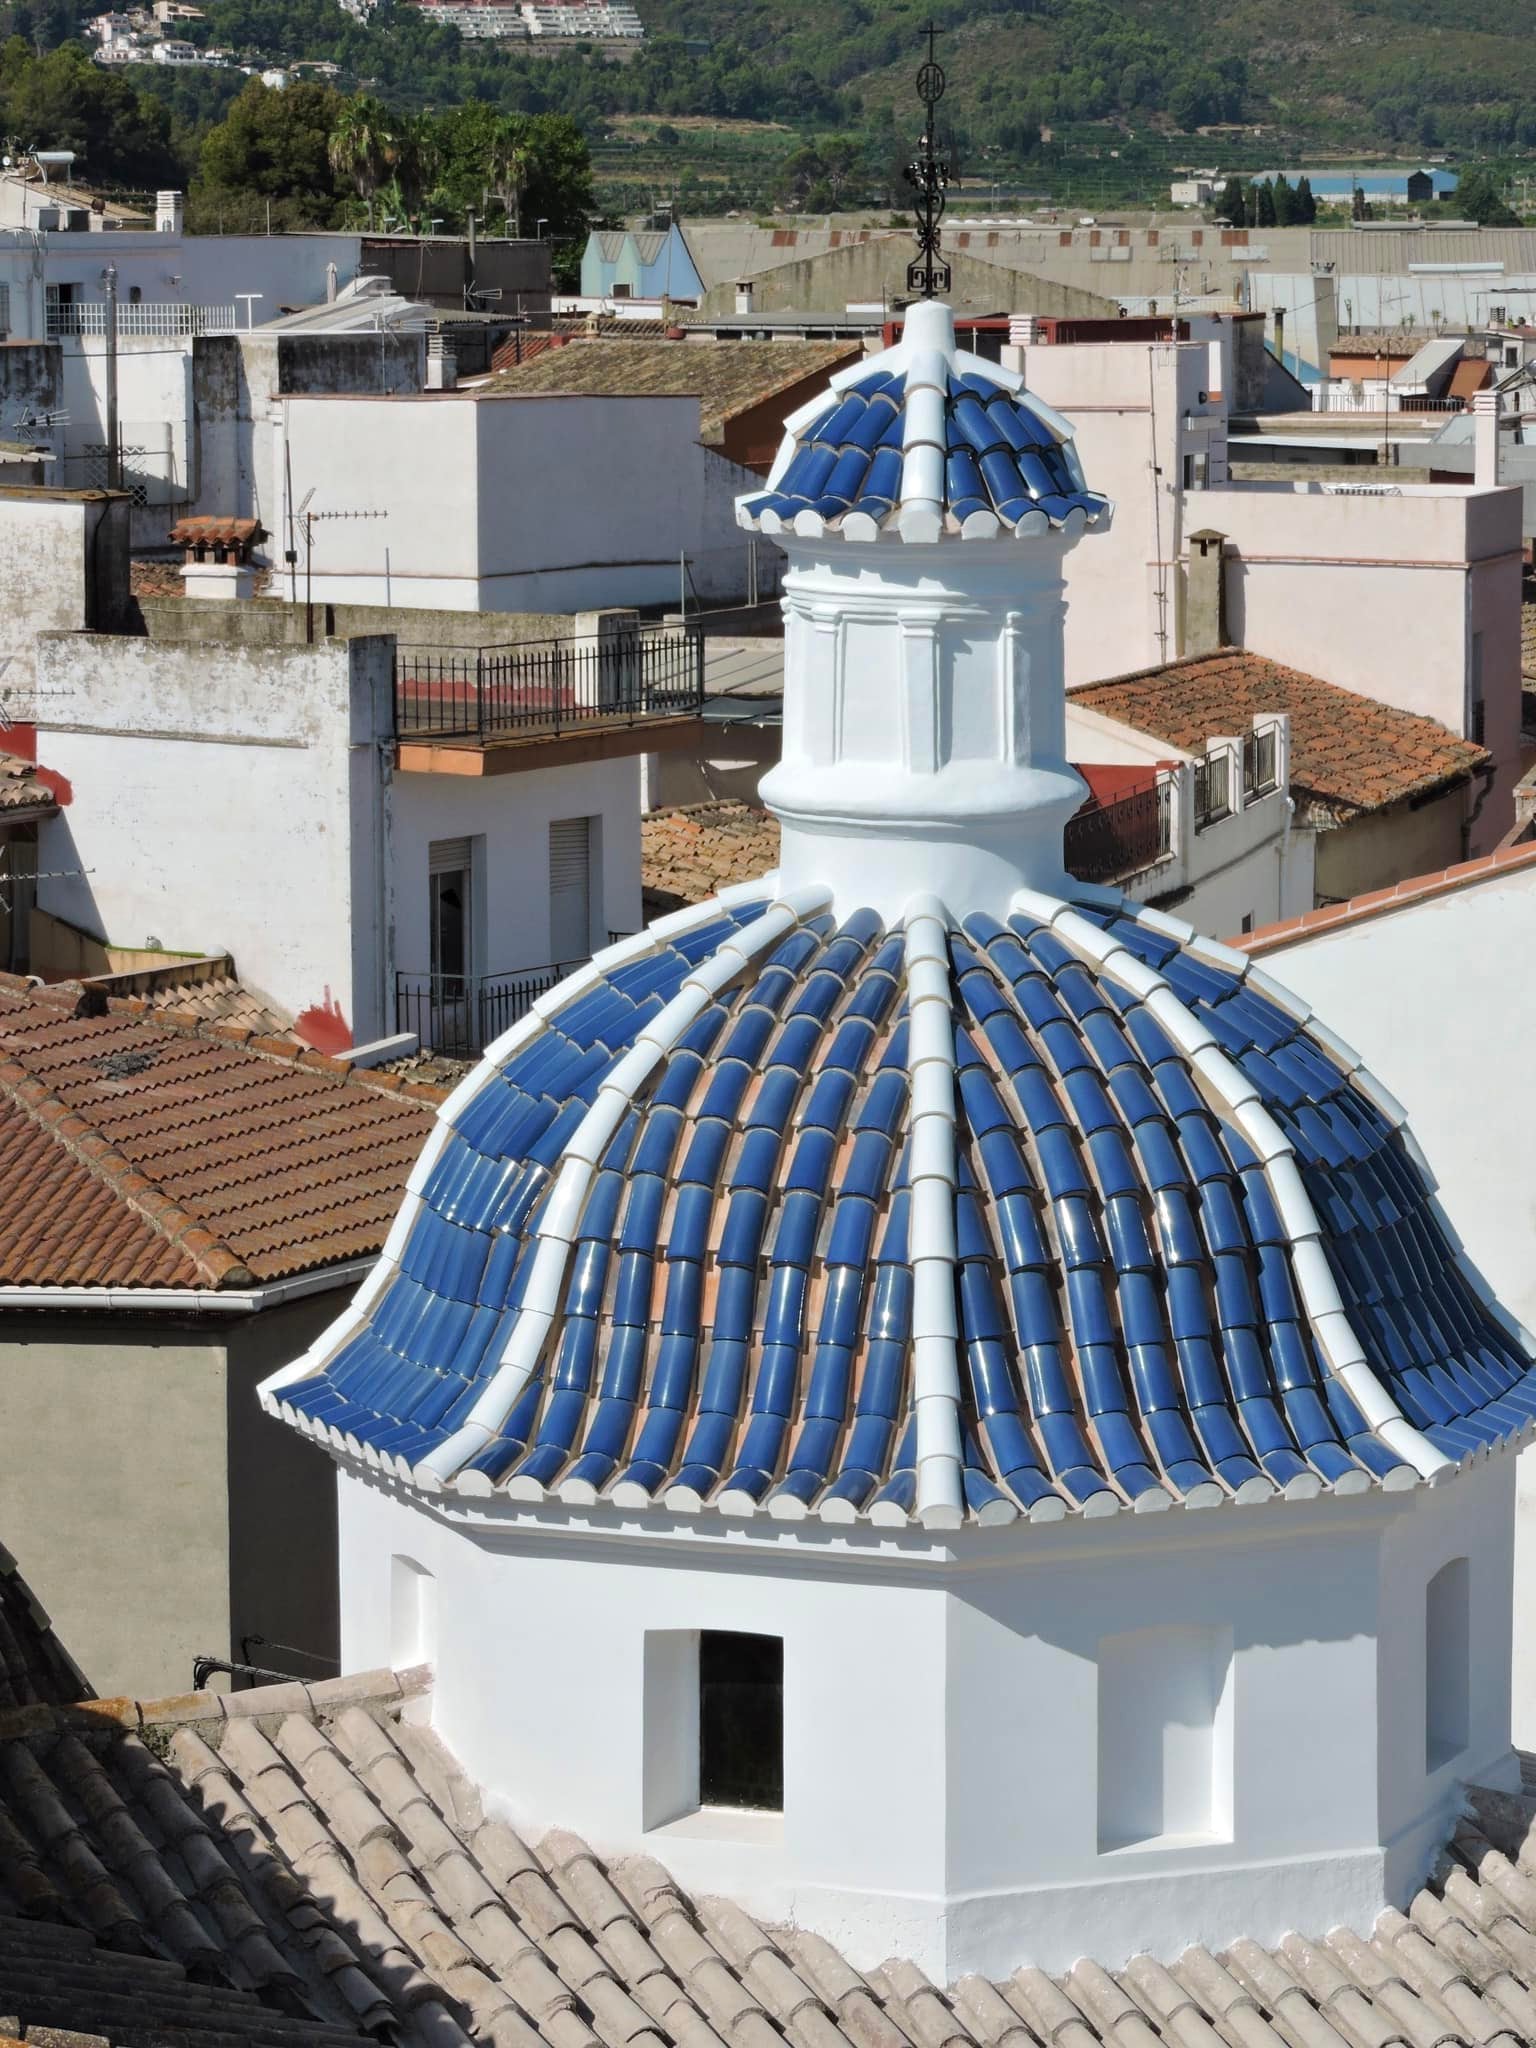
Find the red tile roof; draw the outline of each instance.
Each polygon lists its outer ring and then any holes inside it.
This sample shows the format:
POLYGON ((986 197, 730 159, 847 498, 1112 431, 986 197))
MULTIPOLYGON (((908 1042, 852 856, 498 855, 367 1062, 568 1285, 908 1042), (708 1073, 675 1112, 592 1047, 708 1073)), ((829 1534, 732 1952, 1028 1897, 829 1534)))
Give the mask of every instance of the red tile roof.
POLYGON ((198 544, 231 545, 253 542, 264 537, 264 530, 255 517, 244 517, 209 515, 191 515, 178 520, 169 531, 168 539, 175 545, 194 545, 198 544))
POLYGON ((1246 731, 1255 715, 1283 712, 1291 719, 1291 789, 1317 822, 1339 822, 1433 792, 1492 764, 1487 749, 1458 738, 1434 720, 1394 708, 1245 650, 1223 649, 1072 691, 1072 700, 1187 751, 1202 751, 1209 736, 1246 731))
POLYGON ((1230 938, 1226 943, 1255 957, 1287 947, 1293 943, 1456 892, 1462 888, 1497 879, 1536 866, 1536 843, 1522 841, 1487 855, 1336 903, 1230 938))
POLYGON ((0 1209, 0 1285, 219 1288, 260 1284, 373 1253, 381 1246, 441 1091, 353 1073, 341 1062, 242 1030, 134 1013, 118 1002, 102 1015, 77 1017, 78 985, 40 989, 0 976, 0 1181, 13 1195, 0 1209))
POLYGON ((722 887, 751 880, 774 869, 779 861, 779 826, 767 811, 738 800, 720 800, 654 810, 642 819, 642 884, 647 914, 653 916, 706 900, 722 887))

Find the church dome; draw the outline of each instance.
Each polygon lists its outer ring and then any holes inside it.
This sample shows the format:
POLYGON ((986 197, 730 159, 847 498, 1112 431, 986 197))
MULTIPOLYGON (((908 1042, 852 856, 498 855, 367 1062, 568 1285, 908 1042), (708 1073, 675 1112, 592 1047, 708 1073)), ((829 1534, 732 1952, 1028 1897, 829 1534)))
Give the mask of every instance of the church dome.
POLYGON ((536 1004, 445 1103, 378 1266, 342 1322, 261 1391, 268 1407, 337 1450, 424 1493, 939 1528, 1410 1487, 1529 1429, 1536 1406, 1526 1335, 1499 1310, 1444 1223, 1400 1108, 1338 1040, 1242 955, 1120 895, 1064 876, 1060 830, 1084 788, 1063 754, 1062 557, 1110 508, 1086 490, 1067 423, 1020 389, 1020 378, 956 349, 951 310, 933 301, 909 308, 902 340, 790 420, 768 491, 739 502, 742 521, 780 529, 787 556, 784 756, 762 787, 783 825, 780 872, 612 946, 536 1004))
POLYGON ((1101 888, 1064 899, 1022 890, 1009 917, 952 915, 937 899, 916 899, 897 925, 765 879, 609 948, 508 1033, 443 1108, 382 1262, 344 1323, 263 1394, 268 1406, 326 1443, 417 1488, 465 1495, 944 1527, 1408 1487, 1530 1429, 1536 1389, 1521 1341, 1447 1231, 1399 1108, 1333 1034, 1243 956, 1101 888))

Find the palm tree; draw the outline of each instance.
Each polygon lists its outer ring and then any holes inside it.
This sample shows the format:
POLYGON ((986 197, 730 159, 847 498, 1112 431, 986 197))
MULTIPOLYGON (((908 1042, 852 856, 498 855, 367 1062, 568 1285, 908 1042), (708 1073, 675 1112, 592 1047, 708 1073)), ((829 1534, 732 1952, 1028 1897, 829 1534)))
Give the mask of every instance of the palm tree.
POLYGON ((509 230, 514 239, 521 236, 521 202, 531 165, 532 155, 523 125, 518 119, 512 118, 499 123, 493 138, 489 171, 491 187, 503 204, 509 230))
POLYGON ((375 195, 399 157, 399 140, 391 125, 391 116, 379 100, 371 96, 359 94, 344 102, 327 144, 328 159, 334 173, 351 181, 366 206, 369 231, 374 227, 375 195))

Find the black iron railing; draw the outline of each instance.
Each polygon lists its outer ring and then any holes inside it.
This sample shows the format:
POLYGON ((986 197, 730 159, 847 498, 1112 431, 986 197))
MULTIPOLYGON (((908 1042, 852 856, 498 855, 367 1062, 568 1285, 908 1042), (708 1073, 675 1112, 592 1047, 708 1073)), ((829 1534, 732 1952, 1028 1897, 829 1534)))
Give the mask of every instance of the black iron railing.
POLYGON ((500 648, 396 651, 393 724, 397 737, 487 742, 505 738, 547 736, 671 715, 698 715, 704 698, 704 637, 692 627, 643 628, 608 638, 535 642, 500 648))
POLYGON ((1083 881, 1109 882, 1146 869, 1171 852, 1170 783, 1160 777, 1109 802, 1087 804, 1067 822, 1064 838, 1065 865, 1071 874, 1083 881))
POLYGON ((1197 760, 1194 767, 1194 823, 1197 832, 1231 814, 1230 765, 1227 753, 1223 751, 1197 760))
POLYGON ((1250 731, 1242 737, 1244 801, 1250 801, 1274 792, 1278 782, 1278 752, 1276 727, 1250 731))
POLYGON ((525 968, 510 973, 473 976, 402 972, 396 974, 395 1031, 414 1033, 423 1048, 453 1058, 473 1058, 504 1031, 528 1013, 534 1002, 582 963, 576 961, 525 968))

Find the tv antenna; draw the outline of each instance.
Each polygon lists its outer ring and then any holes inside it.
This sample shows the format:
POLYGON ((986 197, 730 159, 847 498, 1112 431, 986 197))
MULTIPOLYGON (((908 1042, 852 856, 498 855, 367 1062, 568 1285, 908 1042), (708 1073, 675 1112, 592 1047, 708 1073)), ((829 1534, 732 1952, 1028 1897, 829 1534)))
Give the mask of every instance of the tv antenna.
POLYGON ((927 56, 916 75, 917 90, 925 111, 924 129, 915 158, 905 169, 905 177, 916 193, 918 259, 907 266, 907 289, 928 300, 950 290, 952 279, 951 267, 940 258, 940 223, 946 204, 946 193, 951 173, 950 161, 938 154, 935 136, 935 107, 945 92, 945 75, 934 54, 938 28, 932 22, 921 32, 927 39, 927 56))
POLYGON ((70 424, 68 409, 57 409, 37 412, 29 405, 24 405, 9 423, 0 424, 0 432, 7 438, 19 438, 29 436, 46 437, 54 428, 70 424))
POLYGON ((309 509, 318 487, 312 487, 305 495, 297 510, 296 516, 302 527, 305 551, 306 640, 312 644, 314 637, 314 609, 312 595, 312 561, 315 525, 322 522, 384 519, 389 516, 387 509, 341 508, 314 512, 309 509))

